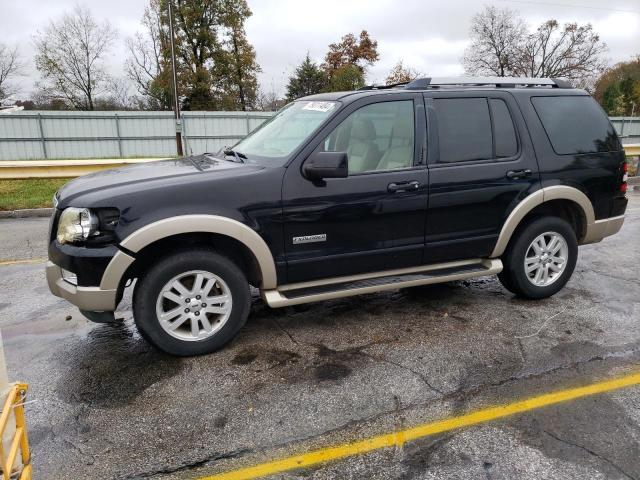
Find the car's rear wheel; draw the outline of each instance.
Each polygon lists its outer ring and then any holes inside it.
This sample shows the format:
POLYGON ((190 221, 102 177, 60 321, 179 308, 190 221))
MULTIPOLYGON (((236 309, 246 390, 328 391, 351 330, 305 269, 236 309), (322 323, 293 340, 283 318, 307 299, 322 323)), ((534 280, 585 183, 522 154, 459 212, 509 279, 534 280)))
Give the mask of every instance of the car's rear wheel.
POLYGON ((171 255, 154 265, 140 278, 134 294, 133 307, 135 322, 143 337, 160 349, 173 355, 186 356, 210 353, 220 348, 233 338, 246 321, 250 308, 250 294, 248 282, 240 269, 230 260, 208 249, 193 249, 171 255))
POLYGON ((512 240, 503 258, 504 269, 499 276, 500 281, 508 290, 522 297, 533 299, 546 298, 553 295, 563 288, 570 278, 574 270, 577 258, 578 246, 575 233, 570 225, 565 220, 555 217, 543 217, 529 222, 512 240))

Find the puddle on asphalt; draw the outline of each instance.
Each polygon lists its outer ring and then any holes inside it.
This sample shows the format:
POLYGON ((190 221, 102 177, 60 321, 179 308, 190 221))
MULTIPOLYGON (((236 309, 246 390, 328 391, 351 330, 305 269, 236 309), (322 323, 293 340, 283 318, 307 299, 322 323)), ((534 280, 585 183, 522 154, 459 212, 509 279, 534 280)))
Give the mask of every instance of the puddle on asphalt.
POLYGON ((56 391, 60 399, 67 403, 84 404, 99 408, 117 408, 132 402, 151 385, 177 375, 183 369, 183 359, 167 355, 155 349, 140 337, 128 323, 91 325, 87 330, 83 338, 75 337, 66 340, 66 352, 60 360, 64 367, 59 370, 63 372, 57 384, 56 391))

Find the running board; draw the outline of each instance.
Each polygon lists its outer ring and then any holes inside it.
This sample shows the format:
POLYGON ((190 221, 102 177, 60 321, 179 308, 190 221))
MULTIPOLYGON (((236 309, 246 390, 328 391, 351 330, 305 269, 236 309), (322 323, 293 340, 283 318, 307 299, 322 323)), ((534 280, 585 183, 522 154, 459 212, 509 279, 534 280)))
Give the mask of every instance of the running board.
POLYGON ((276 289, 261 291, 261 295, 268 305, 274 308, 301 304, 408 287, 461 280, 481 276, 492 275, 502 272, 503 266, 500 259, 475 259, 437 264, 358 275, 331 278, 280 286, 276 289))

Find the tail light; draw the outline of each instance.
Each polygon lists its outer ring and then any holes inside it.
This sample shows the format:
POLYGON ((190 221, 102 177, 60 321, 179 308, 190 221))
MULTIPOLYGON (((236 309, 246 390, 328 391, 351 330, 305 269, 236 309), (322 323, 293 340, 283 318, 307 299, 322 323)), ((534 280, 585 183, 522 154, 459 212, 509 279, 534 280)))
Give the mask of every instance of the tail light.
POLYGON ((622 169, 623 173, 622 181, 620 185, 620 192, 624 194, 626 194, 628 186, 627 182, 628 178, 628 164, 625 160, 622 165, 622 169))

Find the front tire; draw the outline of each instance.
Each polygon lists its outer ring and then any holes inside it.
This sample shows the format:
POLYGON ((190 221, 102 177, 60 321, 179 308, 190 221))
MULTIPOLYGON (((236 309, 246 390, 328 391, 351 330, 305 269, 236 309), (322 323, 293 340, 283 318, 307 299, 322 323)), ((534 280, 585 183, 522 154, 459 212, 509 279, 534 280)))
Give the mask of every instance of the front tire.
POLYGON ((569 223, 559 217, 543 217, 532 221, 523 228, 511 242, 503 258, 504 269, 499 276, 501 283, 510 291, 521 297, 532 299, 540 299, 549 297, 561 290, 571 277, 577 261, 578 244, 575 233, 569 223))
POLYGON ((170 354, 180 356, 192 356, 214 352, 229 342, 246 322, 250 309, 250 292, 248 283, 242 271, 229 259, 210 250, 202 248, 175 253, 156 263, 139 279, 133 298, 133 308, 135 323, 142 336, 156 347, 170 354))

